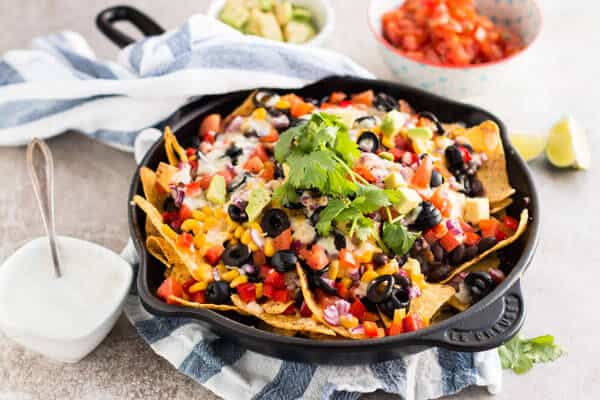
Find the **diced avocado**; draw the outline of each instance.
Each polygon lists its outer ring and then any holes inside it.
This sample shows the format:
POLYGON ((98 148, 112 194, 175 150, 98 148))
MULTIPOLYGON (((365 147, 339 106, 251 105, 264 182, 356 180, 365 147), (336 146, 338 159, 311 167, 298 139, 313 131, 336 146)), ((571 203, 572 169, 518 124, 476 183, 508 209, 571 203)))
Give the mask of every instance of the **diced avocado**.
POLYGON ((302 21, 290 20, 286 25, 284 29, 285 37, 287 42, 292 43, 304 43, 308 41, 313 38, 316 34, 314 27, 310 23, 302 21))
POLYGON ((225 178, 221 175, 214 175, 211 180, 208 189, 206 193, 206 198, 210 201, 215 204, 225 204, 227 194, 225 178))
POLYGON ((395 189, 402 186, 405 186, 405 182, 402 176, 397 172, 392 172, 391 174, 387 176, 384 180, 384 185, 385 189, 395 189))
POLYGON ((294 6, 293 9, 292 15, 292 19, 301 21, 305 21, 310 22, 312 19, 312 14, 310 10, 304 7, 296 6, 294 6))
POLYGON ((246 8, 247 8, 250 10, 261 7, 261 0, 242 0, 245 4, 246 8))
POLYGON ((417 128, 412 128, 408 129, 407 134, 410 139, 415 140, 428 140, 432 138, 433 137, 433 133, 429 128, 425 127, 415 127, 417 128))
POLYGON ((281 2, 277 2, 275 5, 275 14, 278 21, 281 26, 285 26, 292 18, 293 13, 293 9, 292 4, 288 1, 281 2))
POLYGON ((401 187, 397 189, 401 195, 401 200, 397 203, 393 205, 394 209, 400 214, 405 214, 411 211, 415 208, 420 204, 422 199, 418 193, 414 190, 407 187, 401 187))
POLYGON ((465 201, 463 215, 463 219, 467 222, 475 224, 478 224, 481 219, 490 219, 489 199, 484 197, 477 197, 471 198, 467 197, 465 201))
POLYGON ((248 20, 250 16, 250 12, 246 7, 243 0, 227 0, 221 12, 220 16, 220 20, 236 29, 241 30, 248 20))
POLYGON ((273 4, 271 0, 260 0, 260 7, 262 11, 267 12, 271 11, 273 4))
POLYGON ((407 115, 396 110, 390 110, 385 116, 380 127, 380 129, 383 134, 388 136, 396 134, 402 127, 406 121, 407 115))
POLYGON ((273 40, 283 41, 283 36, 280 27, 274 14, 261 12, 257 9, 253 9, 250 15, 250 17, 246 26, 246 33, 247 33, 273 40))
POLYGON ((248 203, 245 211, 248 217, 248 220, 251 221, 255 220, 260 214, 265 207, 270 203, 271 199, 271 193, 266 189, 262 187, 257 187, 251 191, 248 199, 248 203))

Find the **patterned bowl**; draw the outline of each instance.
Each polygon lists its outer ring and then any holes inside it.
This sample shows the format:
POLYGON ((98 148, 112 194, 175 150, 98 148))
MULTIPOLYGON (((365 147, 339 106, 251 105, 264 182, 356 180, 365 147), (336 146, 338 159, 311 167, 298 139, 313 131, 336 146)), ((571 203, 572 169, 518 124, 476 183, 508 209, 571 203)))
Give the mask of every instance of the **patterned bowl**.
POLYGON ((525 45, 521 51, 499 61, 469 66, 441 66, 415 60, 406 56, 384 39, 382 32, 381 18, 385 12, 398 8, 404 0, 372 0, 369 9, 369 22, 370 28, 377 41, 385 62, 400 82, 421 88, 434 93, 453 98, 465 98, 485 93, 490 87, 500 85, 502 80, 511 78, 511 70, 522 54, 528 49, 538 36, 541 30, 542 22, 541 12, 535 0, 476 0, 477 6, 480 13, 489 17, 494 22, 510 29, 520 35, 525 45))

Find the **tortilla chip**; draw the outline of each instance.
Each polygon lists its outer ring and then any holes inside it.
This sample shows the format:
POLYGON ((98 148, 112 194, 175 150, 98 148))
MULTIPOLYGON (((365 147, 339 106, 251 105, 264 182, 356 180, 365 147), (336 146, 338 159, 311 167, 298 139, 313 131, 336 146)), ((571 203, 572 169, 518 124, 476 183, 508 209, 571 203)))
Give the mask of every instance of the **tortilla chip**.
POLYGON ((453 296, 447 303, 448 305, 457 310, 462 312, 463 311, 467 310, 470 306, 469 304, 466 304, 462 302, 455 296, 453 296))
POLYGON ((257 324, 257 328, 279 334, 284 336, 288 336, 291 337, 296 336, 298 332, 291 330, 281 328, 277 328, 268 324, 262 320, 257 324))
POLYGON ((514 234, 504 240, 499 242, 494 246, 480 254, 471 260, 454 269, 448 277, 439 283, 446 283, 459 273, 466 270, 470 267, 482 260, 492 253, 505 247, 511 244, 515 241, 525 232, 527 225, 529 216, 528 215, 528 210, 524 209, 521 214, 519 224, 514 234))
POLYGON ((191 302, 176 296, 170 294, 169 299, 178 303, 184 306, 193 308, 206 309, 216 311, 234 311, 241 312, 235 305, 203 303, 191 302))
POLYGON ((278 302, 271 300, 267 301, 267 302, 260 304, 265 312, 269 314, 278 315, 276 314, 281 314, 286 311, 286 310, 290 305, 294 303, 294 301, 284 302, 278 302))
POLYGON ((414 314, 416 313, 428 324, 433 317, 442 306, 448 302, 454 295, 456 291, 453 287, 447 285, 435 284, 425 284, 420 296, 413 299, 410 305, 408 315, 414 314))
POLYGON ((255 107, 253 99, 256 93, 256 89, 245 99, 243 103, 239 106, 224 119, 224 124, 227 125, 234 117, 239 116, 248 116, 254 111, 255 107))
POLYGON ((496 214, 502 211, 512 204, 513 202, 512 198, 509 197, 496 203, 490 204, 490 214, 496 214))
POLYGON ((309 287, 307 277, 300 264, 297 264, 296 268, 305 302, 307 306, 313 314, 313 317, 317 319, 321 323, 332 329, 336 333, 341 336, 348 338, 356 339, 367 338, 365 334, 360 335, 352 334, 348 329, 341 326, 337 326, 331 325, 326 322, 322 308, 317 304, 309 287))
POLYGON ((188 159, 185 149, 181 146, 175 136, 172 132, 170 127, 166 125, 164 133, 165 143, 165 148, 168 160, 171 165, 176 166, 180 162, 187 163, 188 159))
POLYGON ((258 312, 252 307, 240 299, 238 295, 232 295, 231 298, 232 302, 240 309, 245 312, 258 318, 270 325, 276 328, 284 329, 299 332, 309 332, 333 336, 335 336, 335 332, 327 327, 310 318, 306 318, 286 315, 274 315, 263 312, 258 312))
POLYGON ((174 174, 178 172, 177 168, 161 161, 156 171, 156 185, 162 190, 165 195, 170 192, 170 188, 171 180, 174 174))
MULTIPOLYGON (((151 255, 162 263, 168 268, 170 268, 174 265, 169 262, 167 255, 163 251, 162 246, 160 242, 165 240, 158 236, 147 236, 146 243, 146 248, 151 255)), ((150 221, 149 217, 147 221, 150 221)))

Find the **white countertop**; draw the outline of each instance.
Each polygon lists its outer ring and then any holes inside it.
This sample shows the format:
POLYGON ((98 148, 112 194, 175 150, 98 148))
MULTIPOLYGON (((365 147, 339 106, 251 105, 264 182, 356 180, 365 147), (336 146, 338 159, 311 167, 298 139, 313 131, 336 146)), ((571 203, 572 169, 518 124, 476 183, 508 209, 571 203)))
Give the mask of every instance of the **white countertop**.
MULTIPOLYGON (((495 399, 600 399, 599 293, 600 269, 600 242, 596 231, 600 221, 600 132, 600 97, 598 79, 600 68, 600 2, 585 0, 568 1, 542 0, 541 5, 545 16, 542 36, 529 52, 520 72, 511 85, 500 87, 483 97, 471 100, 499 115, 512 130, 544 132, 563 115, 571 114, 587 129, 592 149, 592 168, 584 172, 557 170, 538 160, 531 165, 540 194, 543 218, 541 240, 536 256, 523 281, 524 294, 528 312, 524 330, 526 336, 551 333, 569 354, 553 364, 538 366, 524 377, 505 372, 504 389, 495 399)), ((0 336, 0 399, 60 398, 109 399, 117 398, 214 399, 214 395, 176 372, 170 365, 153 354, 123 317, 113 332, 100 348, 78 365, 55 365, 0 336)), ((68 134, 50 141, 57 163, 56 179, 58 232, 94 241, 118 251, 127 240, 126 195, 134 164, 133 157, 74 134, 68 134)), ((25 46, 32 36, 66 28, 83 33, 102 57, 114 56, 116 50, 95 30, 94 19, 97 12, 115 2, 108 0, 22 0, 0 2, 0 22, 3 28, 0 38, 0 51, 25 46)), ((43 232, 24 167, 24 150, 20 148, 0 148, 0 170, 5 171, 0 199, 0 259, 4 259, 25 241, 43 232)), ((337 26, 326 46, 348 55, 382 78, 393 78, 380 58, 366 23, 367 0, 336 0, 337 26)), ((165 2, 132 0, 127 2, 146 11, 167 27, 177 26, 188 14, 206 9, 208 0, 182 0, 165 2)), ((462 399, 482 399, 489 397, 482 389, 471 389, 457 396, 462 399)), ((378 394, 368 398, 389 398, 378 394)))

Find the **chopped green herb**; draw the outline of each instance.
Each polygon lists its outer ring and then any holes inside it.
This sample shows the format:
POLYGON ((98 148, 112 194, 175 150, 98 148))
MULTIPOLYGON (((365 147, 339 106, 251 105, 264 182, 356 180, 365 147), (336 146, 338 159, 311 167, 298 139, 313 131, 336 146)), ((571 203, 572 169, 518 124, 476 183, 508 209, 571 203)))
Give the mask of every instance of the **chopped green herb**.
POLYGON ((405 226, 399 223, 393 223, 385 222, 383 226, 383 241, 387 247, 394 251, 395 254, 401 256, 407 254, 412 247, 415 241, 421 234, 408 231, 405 226))
POLYGON ((519 334, 498 349, 502 367, 505 369, 511 369, 518 374, 523 374, 527 372, 537 363, 545 363, 553 361, 565 354, 565 351, 559 346, 554 343, 554 337, 550 335, 539 336, 531 339, 523 339, 519 334))

